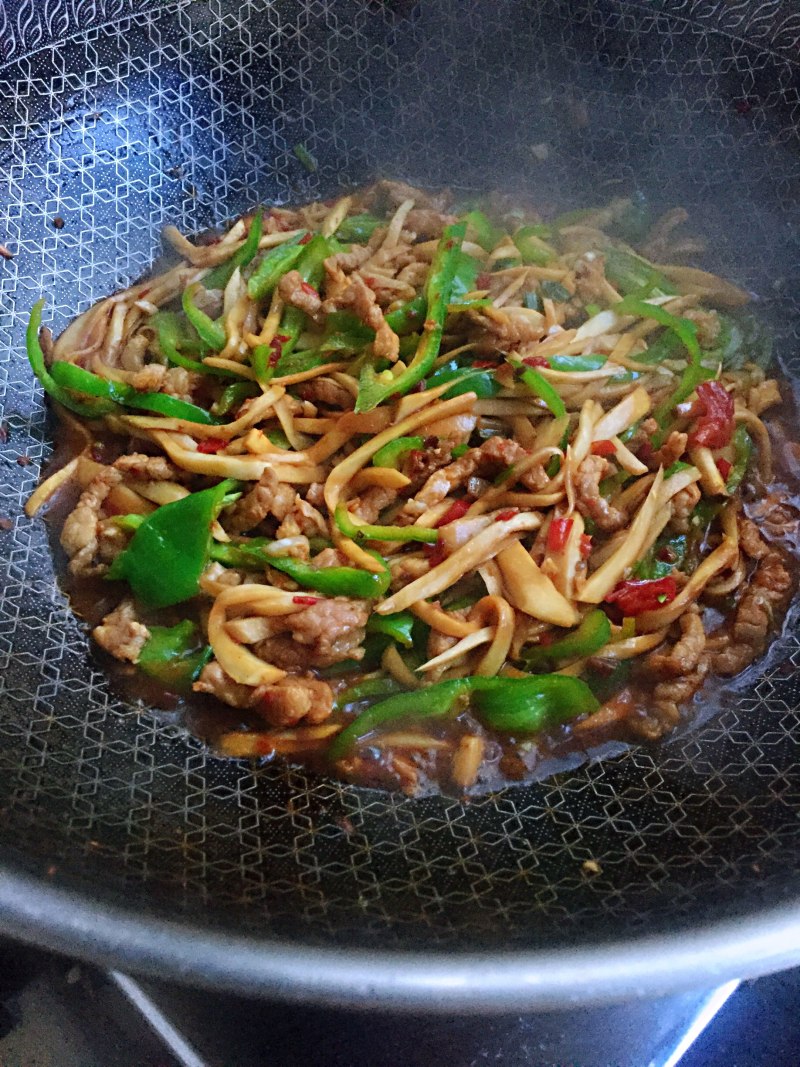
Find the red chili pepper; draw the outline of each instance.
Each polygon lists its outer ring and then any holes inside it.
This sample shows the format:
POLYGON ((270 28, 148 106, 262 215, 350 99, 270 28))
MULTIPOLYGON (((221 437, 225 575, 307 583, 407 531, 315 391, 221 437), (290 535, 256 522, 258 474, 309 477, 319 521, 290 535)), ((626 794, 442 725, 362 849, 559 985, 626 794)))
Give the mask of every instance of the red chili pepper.
POLYGON ((732 466, 730 462, 724 458, 721 457, 716 459, 716 465, 724 481, 728 480, 732 466))
POLYGON ((481 290, 488 289, 491 284, 491 275, 486 272, 479 272, 476 278, 476 289, 481 290))
POLYGON ((312 239, 311 233, 308 233, 303 236, 299 242, 300 245, 305 245, 309 243, 312 239))
POLYGON ((603 457, 613 455, 616 451, 616 447, 613 441, 606 439, 602 440, 594 441, 591 446, 591 453, 594 455, 603 457))
POLYGON ((523 358, 523 363, 528 366, 536 368, 544 368, 549 369, 550 367, 549 361, 544 357, 538 356, 523 358))
POLYGON ((732 396, 718 380, 699 383, 697 388, 699 415, 689 435, 689 447, 704 446, 710 448, 722 448, 730 442, 734 427, 734 401, 732 396))
POLYGON ((555 518, 551 522, 548 532, 547 539, 547 545, 548 551, 556 553, 563 551, 575 520, 566 518, 555 518))
POLYGON ((584 558, 588 558, 592 550, 592 539, 591 535, 581 534, 580 539, 580 544, 579 548, 581 556, 584 558))
POLYGON ((319 294, 317 290, 307 282, 303 281, 301 284, 301 290, 306 294, 315 298, 319 299, 319 294))
POLYGON ((424 550, 431 568, 433 568, 444 562, 448 554, 444 544, 440 538, 434 545, 425 544, 424 550))
POLYGON ((460 499, 453 502, 453 503, 435 524, 436 529, 459 519, 464 516, 471 506, 469 501, 460 499))
POLYGON ((272 367, 276 366, 280 359, 282 352, 282 346, 290 338, 286 335, 277 335, 270 341, 269 345, 271 352, 268 363, 272 367))
POLYGON ((295 595, 292 599, 293 603, 298 605, 311 606, 319 602, 320 598, 306 595, 295 595))
POLYGON ((475 368, 487 369, 488 368, 495 368, 499 365, 495 361, 491 360, 475 360, 472 365, 475 368))
POLYGON ((538 645, 541 647, 547 647, 553 644, 555 640, 554 635, 550 632, 546 632, 541 634, 538 641, 538 645))
POLYGON ((508 508, 498 513, 495 517, 495 521, 508 521, 519 513, 519 508, 508 508))
POLYGON ((674 577, 668 576, 654 580, 629 580, 620 582, 606 597, 606 602, 617 604, 625 617, 637 616, 646 612, 656 610, 674 600, 677 594, 677 584, 674 577))
POLYGON ((198 443, 197 452, 204 454, 215 454, 227 446, 227 440, 216 438, 208 438, 198 443))

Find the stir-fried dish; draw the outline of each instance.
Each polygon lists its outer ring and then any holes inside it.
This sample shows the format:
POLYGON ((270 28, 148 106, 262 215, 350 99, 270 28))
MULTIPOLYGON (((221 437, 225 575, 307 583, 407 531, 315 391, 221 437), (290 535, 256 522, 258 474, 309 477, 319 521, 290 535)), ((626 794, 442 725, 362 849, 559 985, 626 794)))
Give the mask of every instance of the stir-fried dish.
POLYGON ((673 729, 709 675, 734 676, 763 652, 784 611, 795 581, 782 534, 796 519, 774 478, 771 439, 761 415, 781 402, 779 385, 764 373, 763 334, 744 307, 749 294, 711 273, 675 262, 693 243, 677 236, 680 210, 640 227, 630 200, 543 221, 535 213, 503 205, 466 209, 398 183, 383 182, 335 202, 261 210, 237 221, 227 233, 192 242, 171 227, 165 236, 181 259, 175 266, 91 307, 53 342, 36 304, 26 338, 32 367, 79 442, 72 459, 41 484, 29 506, 30 515, 61 489, 70 501, 60 534, 72 586, 104 609, 92 632, 98 645, 195 709, 193 722, 221 754, 242 758, 285 756, 360 784, 413 791, 437 788, 458 792, 542 773, 560 753, 590 749, 607 740, 656 739, 673 729))

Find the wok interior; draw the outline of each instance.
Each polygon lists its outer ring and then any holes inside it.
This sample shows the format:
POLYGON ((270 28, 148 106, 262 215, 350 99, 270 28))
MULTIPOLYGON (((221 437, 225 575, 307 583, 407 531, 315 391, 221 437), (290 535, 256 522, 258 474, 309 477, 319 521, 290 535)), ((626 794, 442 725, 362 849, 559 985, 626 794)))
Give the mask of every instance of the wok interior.
POLYGON ((4 499, 16 529, 0 534, 0 841, 13 864, 103 900, 204 927, 343 946, 536 948, 631 937, 752 910, 787 899, 798 862, 797 678, 792 619, 767 659, 719 696, 719 711, 660 748, 631 750, 539 783, 460 803, 440 796, 413 801, 310 776, 277 764, 257 769, 215 759, 171 721, 125 705, 113 690, 58 588, 44 528, 21 517, 21 507, 52 447, 52 430, 24 360, 21 344, 28 308, 44 292, 54 328, 149 267, 167 221, 189 232, 215 225, 258 202, 307 201, 384 174, 430 187, 507 191, 548 213, 631 194, 646 197, 658 210, 681 204, 691 212, 690 228, 709 241, 707 265, 757 293, 789 375, 796 371, 798 242, 798 68, 788 60, 794 32, 777 4, 687 18, 683 2, 630 3, 322 3, 156 5, 130 0, 131 14, 97 30, 40 16, 38 37, 11 3, 0 84, 0 168, 7 192, 0 207, 0 239, 19 253, 0 265, 3 410, 10 436, 3 446, 4 499), (292 152, 300 143, 320 164, 309 174, 292 152))

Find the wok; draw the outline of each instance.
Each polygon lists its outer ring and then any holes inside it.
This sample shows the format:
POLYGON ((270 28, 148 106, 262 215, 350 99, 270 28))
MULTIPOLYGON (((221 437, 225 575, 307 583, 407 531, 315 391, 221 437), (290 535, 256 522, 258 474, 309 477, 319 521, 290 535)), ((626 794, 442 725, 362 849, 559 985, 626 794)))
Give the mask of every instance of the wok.
POLYGON ((3 391, 2 506, 14 528, 0 533, 0 929, 21 938, 104 963, 220 988, 343 1004, 370 1003, 429 1010, 540 1008, 659 993, 800 963, 800 760, 800 663, 793 616, 769 656, 701 709, 701 720, 659 748, 622 749, 538 783, 472 799, 407 799, 319 778, 279 764, 258 767, 218 760, 170 719, 127 704, 112 687, 57 585, 44 525, 20 511, 51 451, 54 431, 23 355, 28 308, 43 293, 56 330, 97 298, 133 281, 150 266, 167 221, 191 232, 220 223, 259 202, 309 200, 378 176, 527 196, 548 212, 634 194, 663 209, 684 204, 710 248, 707 263, 757 294, 789 374, 797 373, 800 169, 799 12, 788 1, 435 0, 194 0, 0 0, 0 240, 16 255, 0 264, 0 387, 3 391), (319 161, 311 173, 295 157, 300 143, 319 161))

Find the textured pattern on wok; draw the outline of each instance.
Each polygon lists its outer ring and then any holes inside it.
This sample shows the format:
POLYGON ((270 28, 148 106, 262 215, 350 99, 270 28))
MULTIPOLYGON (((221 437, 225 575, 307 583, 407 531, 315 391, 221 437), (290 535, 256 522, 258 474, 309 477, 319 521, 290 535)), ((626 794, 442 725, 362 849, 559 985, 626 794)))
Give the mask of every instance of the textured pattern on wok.
POLYGON ((784 897, 800 864, 799 648, 788 632, 708 721, 660 749, 634 751, 468 804, 440 798, 413 801, 312 778, 278 765, 258 770, 217 760, 166 718, 138 712, 119 701, 57 587, 43 526, 20 512, 50 451, 52 431, 21 347, 27 310, 42 291, 57 329, 76 311, 147 270, 165 221, 192 230, 219 223, 262 198, 307 200, 382 173, 421 183, 531 188, 543 205, 572 206, 640 188, 691 209, 695 228, 718 245, 714 265, 762 295, 789 364, 798 348, 797 264, 800 260, 800 77, 788 59, 799 40, 800 18, 789 3, 580 3, 455 0, 420 5, 339 0, 270 3, 0 0, 0 240, 18 254, 0 265, 0 399, 10 436, 0 448, 0 514, 14 518, 14 530, 0 533, 0 843, 26 865, 106 898, 135 903, 205 926, 220 925, 343 943, 444 946, 559 944, 579 936, 617 937, 784 897), (309 176, 291 151, 301 141, 317 157, 320 169, 309 176), (580 865, 592 857, 603 872, 588 879, 580 865))

